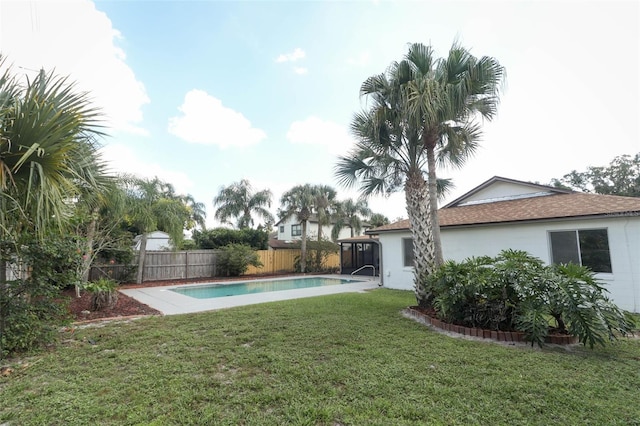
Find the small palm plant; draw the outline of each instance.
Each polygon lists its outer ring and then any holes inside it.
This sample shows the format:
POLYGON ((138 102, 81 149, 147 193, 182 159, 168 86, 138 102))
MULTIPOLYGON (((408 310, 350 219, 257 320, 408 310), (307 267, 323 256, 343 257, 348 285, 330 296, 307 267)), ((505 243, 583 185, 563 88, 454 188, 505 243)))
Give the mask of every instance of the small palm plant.
POLYGON ((118 284, 115 280, 104 278, 100 278, 98 281, 90 282, 84 285, 84 289, 91 293, 91 305, 90 309, 93 311, 98 311, 113 308, 116 304, 118 300, 118 293, 117 288, 118 284))

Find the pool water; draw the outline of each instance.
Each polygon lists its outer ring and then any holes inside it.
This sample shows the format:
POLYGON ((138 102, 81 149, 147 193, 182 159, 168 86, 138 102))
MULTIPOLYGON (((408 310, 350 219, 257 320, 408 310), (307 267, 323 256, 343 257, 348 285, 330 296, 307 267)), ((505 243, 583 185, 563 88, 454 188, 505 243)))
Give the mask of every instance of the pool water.
POLYGON ((199 286, 181 287, 170 289, 173 291, 191 297, 201 299, 215 298, 277 291, 327 286, 358 282, 354 280, 333 278, 313 277, 265 281, 255 281, 231 284, 212 284, 199 286))

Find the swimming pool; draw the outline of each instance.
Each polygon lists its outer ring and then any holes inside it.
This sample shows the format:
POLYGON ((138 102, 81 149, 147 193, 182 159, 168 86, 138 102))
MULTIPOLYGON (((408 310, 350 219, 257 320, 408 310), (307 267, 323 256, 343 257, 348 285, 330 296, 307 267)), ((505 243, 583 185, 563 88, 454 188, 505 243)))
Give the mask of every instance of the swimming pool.
POLYGON ((199 299, 206 299, 270 292, 316 287, 321 287, 358 282, 358 280, 354 280, 337 278, 313 277, 304 277, 291 279, 255 281, 231 284, 213 284, 173 288, 171 291, 187 296, 199 299))

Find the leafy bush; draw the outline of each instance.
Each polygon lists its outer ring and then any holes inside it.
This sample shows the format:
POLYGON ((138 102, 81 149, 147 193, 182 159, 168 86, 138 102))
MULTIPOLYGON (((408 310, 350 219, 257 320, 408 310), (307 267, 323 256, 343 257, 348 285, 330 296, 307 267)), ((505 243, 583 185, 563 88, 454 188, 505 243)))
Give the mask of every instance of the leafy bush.
POLYGON ((130 246, 122 247, 102 249, 98 257, 92 265, 93 270, 90 278, 94 280, 104 278, 114 280, 119 283, 134 281, 137 270, 137 265, 134 251, 130 246), (103 265, 108 265, 108 267, 103 267, 103 265))
POLYGON ((27 351, 55 340, 57 327, 68 322, 68 311, 60 299, 61 289, 80 283, 82 256, 77 249, 77 242, 74 238, 50 236, 42 241, 35 240, 33 236, 25 236, 17 243, 6 241, 0 242, 0 262, 6 266, 2 277, 9 278, 0 282, 0 358, 12 353, 27 351))
POLYGON ((264 250, 268 248, 268 231, 261 229, 256 230, 248 228, 238 230, 225 228, 217 228, 209 230, 194 230, 192 234, 192 238, 198 249, 216 249, 225 247, 231 244, 244 244, 249 246, 255 250, 264 250))
POLYGON ((614 340, 617 334, 624 335, 632 331, 633 321, 610 301, 606 294, 607 290, 599 284, 590 269, 573 264, 545 266, 540 259, 534 257, 523 251, 505 250, 494 258, 489 257, 471 258, 461 262, 448 261, 422 284, 431 298, 432 305, 442 320, 461 325, 499 330, 517 330, 525 332, 530 342, 542 345, 552 327, 557 333, 566 333, 577 336, 582 343, 591 347, 597 344, 604 345, 607 340, 614 340))
POLYGON ((217 257, 218 270, 220 275, 225 276, 238 276, 246 272, 249 266, 259 267, 263 266, 254 250, 250 246, 243 244, 230 244, 221 249, 217 257))
MULTIPOLYGON (((327 240, 319 241, 307 241, 306 264, 305 272, 313 272, 332 273, 337 272, 338 268, 331 268, 326 265, 329 256, 333 253, 339 253, 339 245, 327 240)), ((300 261, 301 256, 297 256, 294 262, 294 268, 295 272, 301 272, 300 261)))
POLYGON ((96 258, 96 263, 103 264, 108 264, 112 262, 115 264, 121 264, 128 265, 134 263, 135 257, 135 253, 132 247, 130 246, 116 247, 111 247, 102 249, 97 259, 96 258))
POLYGON ((111 279, 101 278, 97 281, 89 282, 84 285, 84 289, 92 294, 91 301, 91 310, 97 311, 114 307, 118 300, 117 281, 111 279))

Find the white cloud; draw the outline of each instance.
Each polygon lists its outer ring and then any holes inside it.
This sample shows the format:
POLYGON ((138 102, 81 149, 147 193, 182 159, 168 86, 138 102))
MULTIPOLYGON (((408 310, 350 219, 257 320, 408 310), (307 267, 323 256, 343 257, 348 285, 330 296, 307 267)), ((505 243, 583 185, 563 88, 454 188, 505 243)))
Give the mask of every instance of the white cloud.
POLYGON ((293 51, 289 53, 280 54, 276 60, 276 62, 280 63, 287 62, 296 62, 296 61, 305 57, 305 52, 301 48, 297 48, 293 51))
POLYGON ((141 134, 147 133, 140 125, 143 119, 142 106, 150 102, 144 87, 127 64, 125 52, 117 45, 123 38, 105 14, 97 10, 92 2, 83 0, 67 2, 46 1, 24 2, 1 2, 0 7, 0 44, 3 53, 14 66, 13 70, 16 75, 23 72, 30 74, 42 68, 48 71, 55 69, 56 74, 70 77, 82 91, 88 91, 95 105, 101 108, 107 119, 107 124, 114 129, 141 134))
POLYGON ((131 147, 121 144, 111 144, 104 145, 100 150, 102 158, 111 166, 111 171, 115 173, 123 173, 132 174, 144 178, 153 178, 157 176, 161 180, 172 184, 178 193, 186 194, 191 192, 194 186, 194 182, 185 173, 177 171, 170 170, 158 164, 149 162, 142 158, 138 157, 131 147))
POLYGON ((294 144, 303 144, 324 146, 331 154, 342 155, 347 154, 354 142, 345 127, 333 122, 323 120, 315 116, 311 116, 302 121, 297 121, 292 123, 287 134, 287 139, 294 144))
POLYGON ((253 128, 249 120, 241 113, 224 106, 220 100, 201 90, 191 90, 185 96, 184 103, 178 108, 183 115, 170 118, 168 128, 169 132, 188 142, 209 145, 217 145, 223 149, 231 146, 242 147, 256 144, 266 138, 266 134, 262 129, 253 128))
POLYGON ((304 67, 294 67, 293 70, 296 74, 300 75, 304 75, 308 73, 308 69, 304 67))

